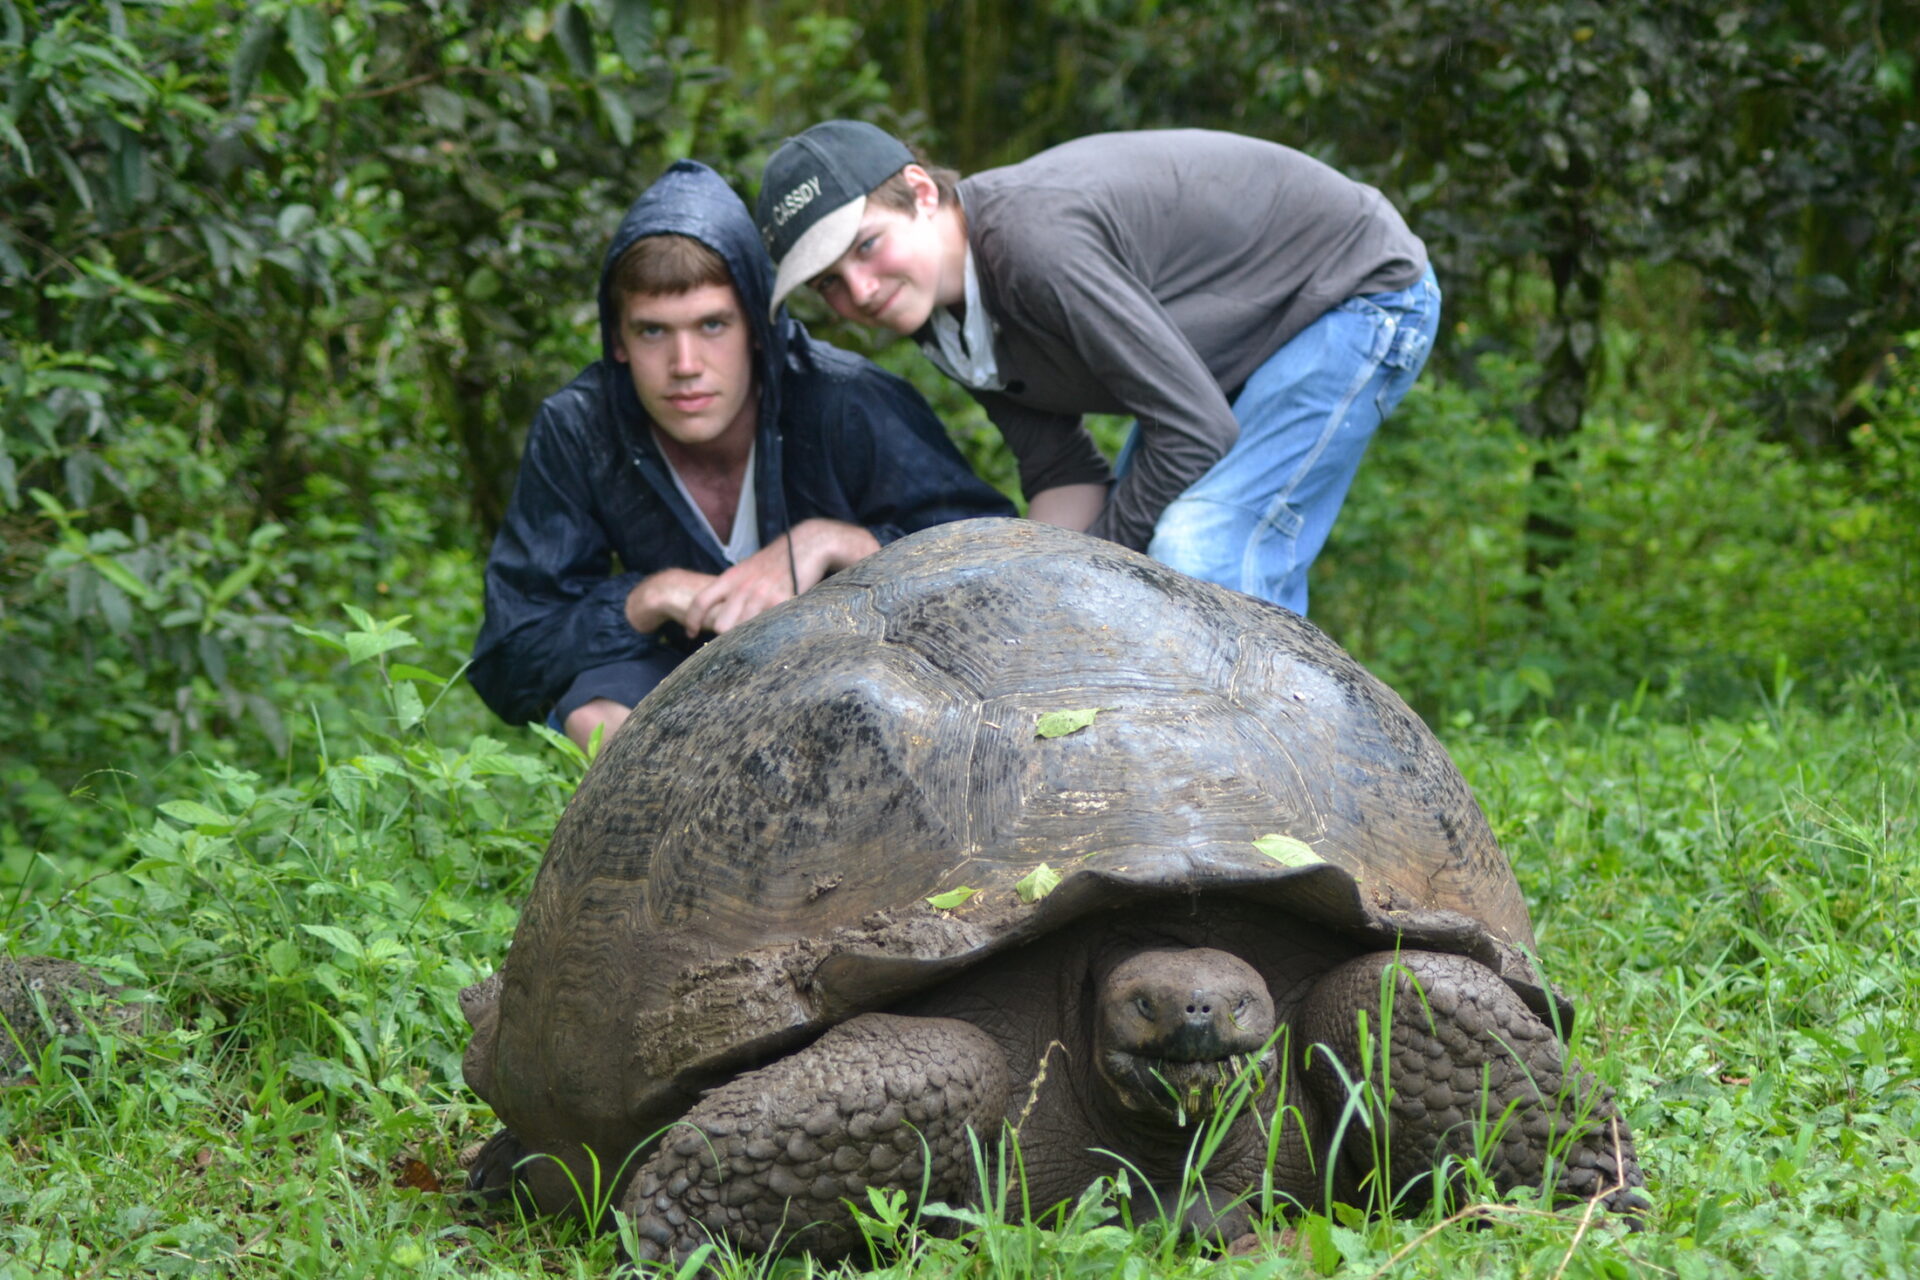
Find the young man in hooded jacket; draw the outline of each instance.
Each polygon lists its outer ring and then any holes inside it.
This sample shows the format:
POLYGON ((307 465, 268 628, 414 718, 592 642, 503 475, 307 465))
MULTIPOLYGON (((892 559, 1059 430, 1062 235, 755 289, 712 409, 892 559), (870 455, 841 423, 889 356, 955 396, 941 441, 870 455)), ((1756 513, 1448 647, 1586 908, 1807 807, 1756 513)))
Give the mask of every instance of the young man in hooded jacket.
POLYGON ((512 500, 486 566, 484 623, 467 674, 487 704, 509 722, 545 719, 584 747, 596 729, 611 734, 635 704, 711 633, 722 633, 909 532, 964 517, 1011 514, 1011 504, 972 473, 925 402, 909 385, 866 361, 816 340, 770 301, 772 268, 745 206, 714 170, 685 160, 674 165, 627 211, 605 255, 599 290, 602 356, 544 402, 530 430, 512 500))
POLYGON ((1419 375, 1439 322, 1440 294, 1423 244, 1379 192, 1298 151, 1262 139, 1196 129, 1108 133, 1065 142, 1019 163, 966 177, 920 165, 901 141, 867 123, 835 119, 788 140, 767 162, 756 218, 777 264, 774 304, 808 282, 843 319, 912 336, 934 365, 967 387, 999 428, 1016 458, 1031 517, 1112 539, 1190 574, 1307 612, 1307 568, 1324 543, 1371 436, 1419 375), (1083 413, 1130 413, 1137 429, 1112 470, 1080 423, 1083 413))

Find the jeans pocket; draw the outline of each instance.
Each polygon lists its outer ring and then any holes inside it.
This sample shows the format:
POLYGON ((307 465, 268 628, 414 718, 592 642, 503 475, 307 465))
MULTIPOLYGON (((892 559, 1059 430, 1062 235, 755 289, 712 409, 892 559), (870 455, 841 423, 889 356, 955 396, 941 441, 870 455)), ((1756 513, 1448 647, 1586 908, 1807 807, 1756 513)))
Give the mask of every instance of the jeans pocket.
POLYGON ((1423 326, 1414 322, 1419 318, 1417 311, 1399 316, 1394 336, 1382 361, 1384 365, 1399 370, 1418 372, 1423 366, 1429 353, 1431 338, 1423 326))
POLYGON ((1291 504, 1278 499, 1270 506, 1253 536, 1243 571, 1244 582, 1241 589, 1298 611, 1304 611, 1304 602, 1294 584, 1299 566, 1300 540, 1306 524, 1303 514, 1291 504))
POLYGON ((1352 318, 1341 325, 1348 340, 1356 342, 1355 351, 1368 365, 1377 365, 1387 358, 1399 327, 1395 311, 1381 304, 1380 299, 1390 299, 1397 295, 1355 295, 1338 304, 1333 311, 1352 318))

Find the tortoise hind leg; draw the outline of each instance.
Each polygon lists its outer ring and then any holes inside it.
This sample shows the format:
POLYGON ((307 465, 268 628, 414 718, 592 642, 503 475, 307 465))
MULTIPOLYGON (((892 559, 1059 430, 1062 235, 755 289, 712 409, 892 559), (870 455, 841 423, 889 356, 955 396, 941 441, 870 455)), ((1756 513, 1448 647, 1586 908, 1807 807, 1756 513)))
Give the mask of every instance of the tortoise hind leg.
MULTIPOLYGON (((1559 1196, 1583 1201, 1598 1196, 1614 1211, 1636 1213, 1646 1207, 1633 1141, 1607 1089, 1566 1056, 1560 1040, 1493 971, 1465 957, 1439 952, 1370 953, 1337 967, 1317 982, 1298 1023, 1308 1045, 1326 1045, 1338 1058, 1349 1081, 1362 1079, 1357 1018, 1364 1012, 1375 1031, 1375 1086, 1384 1052, 1389 1092, 1388 1177, 1396 1194, 1435 1170, 1444 1158, 1478 1155, 1500 1189, 1541 1185, 1552 1157, 1559 1196), (1381 1038, 1383 975, 1394 972, 1390 1034, 1381 1038)), ((1306 1071, 1307 1085, 1330 1126, 1348 1104, 1347 1087, 1315 1048, 1306 1071)), ((1341 1156, 1348 1169, 1362 1176, 1377 1160, 1364 1125, 1349 1124, 1341 1156)))
POLYGON ((859 1238, 845 1200, 863 1201, 868 1186, 899 1189, 931 1199, 965 1199, 975 1187, 968 1129, 992 1136, 1006 1114, 1007 1072, 1001 1051, 982 1031, 960 1020, 865 1014, 829 1031, 809 1047, 709 1091, 670 1131, 636 1174, 619 1207, 633 1222, 642 1260, 681 1259, 708 1239, 725 1239, 742 1252, 802 1249, 827 1257, 846 1254, 859 1238))

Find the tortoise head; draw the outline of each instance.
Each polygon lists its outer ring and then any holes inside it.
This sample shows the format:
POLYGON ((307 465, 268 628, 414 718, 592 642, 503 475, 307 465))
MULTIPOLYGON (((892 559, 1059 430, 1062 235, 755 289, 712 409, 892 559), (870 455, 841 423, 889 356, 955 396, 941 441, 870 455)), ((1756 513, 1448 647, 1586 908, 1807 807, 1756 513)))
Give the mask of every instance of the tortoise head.
POLYGON ((1237 956, 1207 947, 1141 950, 1115 966, 1100 985, 1096 999, 1095 1058, 1101 1078, 1124 1110, 1156 1116, 1177 1125, 1212 1116, 1237 1074, 1251 1065, 1266 1065, 1262 1057, 1275 1028, 1274 1004, 1261 974, 1237 956))

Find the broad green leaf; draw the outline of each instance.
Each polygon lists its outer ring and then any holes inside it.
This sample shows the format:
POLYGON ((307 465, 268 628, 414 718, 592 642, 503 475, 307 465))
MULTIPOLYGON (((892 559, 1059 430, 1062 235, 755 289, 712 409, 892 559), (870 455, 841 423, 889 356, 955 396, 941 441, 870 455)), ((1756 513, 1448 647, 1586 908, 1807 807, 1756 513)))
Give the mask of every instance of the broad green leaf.
POLYGON ((337 1092, 349 1093, 354 1090, 357 1080, 351 1071, 335 1060, 308 1054, 296 1054, 289 1059, 286 1068, 289 1074, 312 1083, 337 1092))
POLYGON ((359 231, 351 227, 339 228, 338 234, 340 239, 354 259, 363 265, 370 266, 375 262, 374 251, 364 235, 359 231))
POLYGON ((630 68, 637 70, 644 69, 653 54, 652 0, 614 0, 610 25, 616 51, 630 68))
POLYGON ((270 972, 277 977, 284 978, 293 976, 301 967, 303 958, 299 947, 290 940, 282 938, 269 945, 266 951, 266 958, 270 972))
POLYGON ((1061 710, 1041 714, 1036 721, 1036 733, 1038 737, 1050 739, 1068 735, 1090 726, 1101 709, 1097 707, 1071 710, 1061 710))
POLYGON ((276 220, 276 230, 281 240, 292 240, 311 227, 316 219, 316 213, 311 205, 296 202, 288 205, 281 209, 276 220))
POLYGON ((422 721, 425 714, 425 708, 417 688, 412 682, 400 682, 393 686, 393 698, 398 727, 402 730, 410 729, 422 721))
POLYGON ((287 12, 287 31, 292 52, 311 89, 319 89, 326 86, 328 78, 324 55, 327 44, 327 34, 324 17, 317 6, 299 5, 287 12))
POLYGON ((511 196, 507 189, 496 180, 486 167, 477 165, 464 165, 458 170, 457 179, 460 185, 472 199, 492 210, 505 210, 511 202, 511 196))
POLYGON ((420 88, 420 104, 428 122, 438 129, 451 133, 457 133, 465 128, 467 111, 465 98, 449 90, 433 84, 420 88))
POLYGON ((110 630, 117 635, 125 635, 130 631, 133 621, 133 613, 127 594, 111 583, 100 583, 97 598, 100 610, 106 620, 110 630))
POLYGON ((443 687, 449 683, 446 678, 419 667, 407 664, 396 664, 387 671, 390 678, 397 681, 402 680, 419 681, 443 687))
POLYGON ((463 290, 465 296, 476 301, 486 301, 498 295, 501 291, 502 281, 499 273, 490 266, 482 265, 467 278, 463 290))
POLYGON ((217 273, 224 279, 231 269, 233 260, 232 247, 222 229, 222 224, 212 219, 202 219, 196 224, 217 273))
POLYGON ((37 176, 32 154, 25 141, 10 116, 0 114, 0 139, 10 144, 18 152, 24 174, 30 178, 37 176))
POLYGON ((634 132, 634 118, 631 106, 620 92, 613 88, 602 86, 597 93, 608 122, 617 142, 624 148, 632 144, 634 132))
POLYGON ((107 391, 111 384, 105 379, 90 373, 57 369, 36 372, 29 380, 29 386, 38 389, 66 387, 84 391, 107 391))
POLYGON ((1263 854, 1284 865, 1298 867, 1317 865, 1326 861, 1307 844, 1293 837, 1282 834, 1269 834, 1254 841, 1254 847, 1263 854))
POLYGON ((367 788, 367 781, 363 775, 354 769, 335 766, 327 770, 325 777, 330 798, 336 808, 349 813, 356 811, 367 788))
POLYGON ((595 60, 590 27, 584 14, 576 4, 569 0, 556 11, 553 31, 559 46, 575 73, 583 79, 591 78, 595 70, 595 60))
POLYGON ((347 633, 344 638, 345 646, 351 664, 356 664, 386 652, 418 643, 410 633, 400 630, 378 632, 358 631, 347 633))
POLYGON ((1044 897, 1059 885, 1062 877, 1044 861, 1015 883, 1015 891, 1022 901, 1032 903, 1044 897))
MULTIPOLYGON (((27 262, 14 247, 15 236, 4 226, 0 226, 0 283, 28 274, 27 262)), ((26 175, 30 177, 34 176, 29 157, 25 157, 24 143, 15 132, 11 138, 20 142, 26 175)), ((4 114, 0 112, 0 140, 8 136, 11 127, 4 114)))
POLYGON ((536 76, 527 75, 522 77, 522 86, 527 96, 527 104, 533 123, 543 130, 551 127, 553 116, 551 94, 545 82, 536 76))
POLYGON ((350 761, 351 765, 369 776, 377 775, 388 777, 403 776, 406 771, 405 764, 391 755, 373 753, 356 755, 350 761))
POLYGON ((926 899, 929 904, 940 910, 951 910, 963 904, 978 892, 977 888, 962 886, 953 890, 932 896, 926 899))
POLYGON ((326 942, 342 954, 357 959, 365 956, 365 947, 357 937, 345 929, 334 925, 303 923, 301 929, 326 942))
POLYGON ((277 18, 255 16, 250 20, 243 33, 229 73, 228 111, 239 111, 252 91, 260 71, 280 34, 280 24, 277 18))
POLYGON ((206 674, 216 685, 225 688, 227 684, 227 668, 226 651, 219 638, 211 632, 215 618, 210 613, 202 625, 202 630, 196 642, 196 647, 206 674))
POLYGON ((122 137, 112 152, 108 171, 111 191, 115 201, 122 208, 130 207, 139 201, 149 185, 146 180, 146 150, 134 137, 122 137))
POLYGON ((157 807, 161 813, 188 825, 197 827, 206 826, 228 829, 233 821, 226 815, 196 801, 183 799, 161 803, 157 807))
POLYGON ((291 628, 297 633, 336 649, 345 650, 347 645, 341 636, 295 623, 291 628))
POLYGON ((94 210, 93 194, 90 185, 74 161, 63 148, 55 148, 53 152, 54 158, 61 168, 77 198, 87 213, 92 214, 94 210))
POLYGON ((214 588, 209 598, 211 604, 218 606, 226 604, 247 587, 266 565, 265 561, 256 558, 230 573, 214 588))
POLYGON ((101 576, 122 590, 146 603, 152 600, 152 593, 149 587, 116 559, 102 555, 88 555, 88 562, 101 576))

